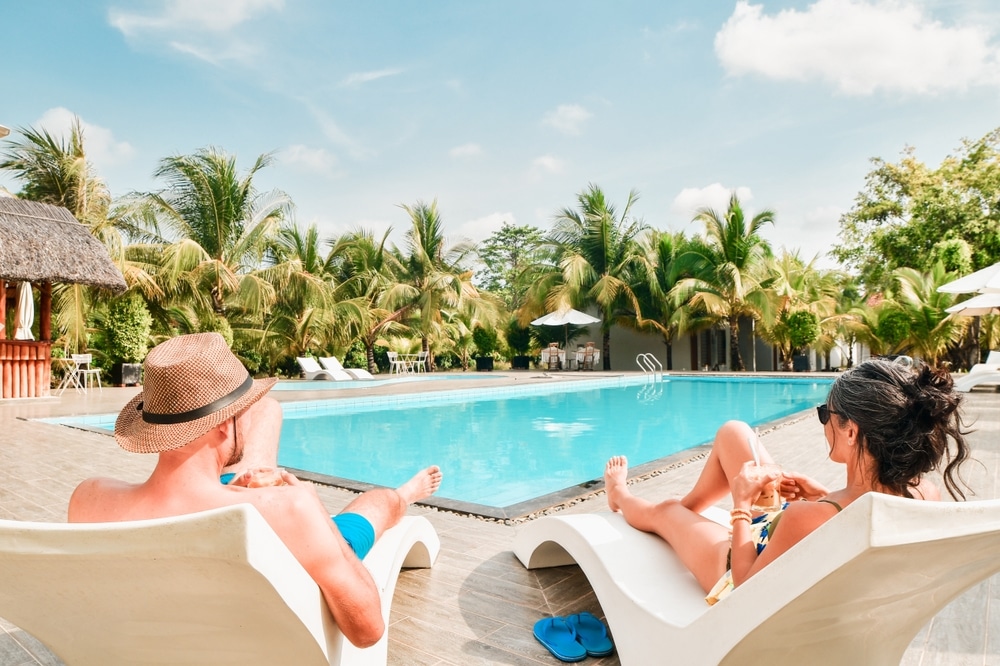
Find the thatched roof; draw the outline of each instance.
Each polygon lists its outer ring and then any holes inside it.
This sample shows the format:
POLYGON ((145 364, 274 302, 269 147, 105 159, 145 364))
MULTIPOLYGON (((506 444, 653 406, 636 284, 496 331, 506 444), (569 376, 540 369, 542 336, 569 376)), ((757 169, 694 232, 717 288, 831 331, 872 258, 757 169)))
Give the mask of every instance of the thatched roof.
POLYGON ((0 195, 0 279, 16 281, 68 283, 92 285, 120 292, 126 289, 124 278, 112 261, 104 245, 65 208, 0 195))

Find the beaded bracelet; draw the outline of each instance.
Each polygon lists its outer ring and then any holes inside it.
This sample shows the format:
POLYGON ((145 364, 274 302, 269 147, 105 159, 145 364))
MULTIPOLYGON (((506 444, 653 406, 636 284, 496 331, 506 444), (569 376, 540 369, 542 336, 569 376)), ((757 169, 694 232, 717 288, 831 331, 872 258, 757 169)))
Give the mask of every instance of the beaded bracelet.
POLYGON ((744 520, 749 523, 753 522, 752 521, 752 517, 750 512, 744 509, 734 509, 730 512, 731 518, 730 523, 732 527, 737 521, 744 520))

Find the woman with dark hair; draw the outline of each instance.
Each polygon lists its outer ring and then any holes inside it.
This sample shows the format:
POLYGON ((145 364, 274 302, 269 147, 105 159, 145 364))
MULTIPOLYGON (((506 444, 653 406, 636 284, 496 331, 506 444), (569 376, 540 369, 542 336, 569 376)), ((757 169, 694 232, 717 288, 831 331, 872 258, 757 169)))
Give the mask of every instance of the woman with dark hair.
POLYGON ((747 424, 730 420, 718 430, 705 466, 691 491, 682 498, 655 503, 633 495, 627 485, 627 464, 624 456, 610 459, 604 475, 610 509, 621 512, 632 527, 659 535, 670 544, 707 593, 707 602, 716 602, 867 491, 928 500, 940 499, 939 491, 924 475, 940 468, 946 488, 954 499, 965 499, 956 481, 959 466, 970 456, 959 408, 962 397, 952 390, 951 374, 924 366, 917 369, 884 360, 870 360, 842 374, 832 386, 826 402, 816 409, 828 443, 830 460, 846 465, 846 487, 832 492, 805 475, 785 471, 762 475, 755 473, 754 446, 761 464, 773 461, 747 424), (787 501, 777 510, 765 514, 750 509, 767 484, 780 479, 781 495, 787 501), (732 495, 731 530, 699 514, 728 495, 732 495))

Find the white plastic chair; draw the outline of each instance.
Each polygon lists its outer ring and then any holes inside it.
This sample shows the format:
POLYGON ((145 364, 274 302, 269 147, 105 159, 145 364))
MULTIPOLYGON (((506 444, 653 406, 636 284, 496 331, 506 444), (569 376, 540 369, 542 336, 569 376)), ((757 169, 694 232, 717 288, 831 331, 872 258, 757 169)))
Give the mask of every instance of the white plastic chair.
POLYGON ((426 372, 427 361, 429 354, 427 351, 420 351, 417 355, 417 357, 413 364, 412 369, 415 372, 426 372))
POLYGON ((387 355, 390 365, 390 374, 404 374, 409 372, 408 364, 399 357, 398 353, 389 351, 387 355))
POLYGON ((387 663, 390 606, 401 567, 431 567, 441 546, 437 534, 427 518, 408 516, 381 536, 363 561, 379 589, 386 632, 377 644, 365 649, 354 647, 339 631, 317 585, 253 506, 244 504, 156 520, 81 524, 31 522, 0 520, 0 616, 37 638, 67 664, 163 664, 255 666, 273 664, 383 666, 387 663))
POLYGON ((78 385, 82 385, 82 388, 85 394, 90 387, 93 379, 95 378, 100 392, 103 392, 101 381, 101 372, 99 368, 91 368, 92 354, 72 354, 71 357, 76 366, 75 373, 77 376, 78 385))
POLYGON ((365 369, 359 368, 345 368, 341 363, 337 357, 319 357, 319 361, 323 368, 333 373, 335 378, 349 379, 374 379, 374 376, 365 369))
POLYGON ((848 664, 898 664, 914 636, 941 609, 964 590, 1000 571, 1000 500, 965 502, 931 502, 868 492, 711 607, 704 601, 705 593, 668 544, 659 537, 631 528, 619 513, 544 516, 522 526, 514 539, 514 553, 528 569, 578 563, 590 582, 608 622, 622 665, 661 664, 667 655, 671 663, 698 665, 783 664, 837 665, 848 664))
MULTIPOLYGON (((310 380, 335 380, 339 379, 330 371, 323 369, 315 359, 311 357, 297 357, 297 361, 305 379, 310 380)), ((348 375, 340 379, 351 379, 348 375)))

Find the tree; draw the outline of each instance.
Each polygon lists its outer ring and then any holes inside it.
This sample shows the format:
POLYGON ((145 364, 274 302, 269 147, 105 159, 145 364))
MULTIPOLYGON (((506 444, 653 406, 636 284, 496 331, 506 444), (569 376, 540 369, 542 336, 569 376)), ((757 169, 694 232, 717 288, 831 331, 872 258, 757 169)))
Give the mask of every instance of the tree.
POLYGON ((665 368, 672 371, 672 343, 681 331, 692 324, 682 303, 672 294, 679 280, 687 276, 679 259, 687 249, 688 242, 683 233, 673 233, 651 230, 640 241, 646 260, 640 264, 640 271, 634 288, 642 313, 642 323, 638 328, 660 334, 665 346, 666 359, 665 368))
POLYGON ((937 365, 949 348, 961 341, 966 329, 968 319, 949 316, 945 310, 956 302, 956 294, 937 292, 938 287, 957 278, 955 274, 946 271, 943 264, 939 262, 927 273, 908 268, 897 269, 893 274, 898 284, 898 293, 895 299, 908 320, 908 345, 912 354, 921 358, 930 365, 937 365))
MULTIPOLYGON (((638 192, 631 190, 620 214, 597 185, 591 184, 577 196, 578 210, 565 208, 558 215, 550 238, 558 258, 558 274, 553 271, 548 279, 541 279, 536 286, 546 287, 545 309, 552 310, 573 307, 580 309, 596 307, 601 319, 603 369, 611 370, 610 330, 615 324, 641 317, 639 302, 632 288, 644 256, 637 237, 646 229, 644 222, 631 216, 632 207, 638 199, 638 192)), ((543 291, 535 289, 535 303, 543 291)))
MULTIPOLYGON (((122 272, 128 285, 150 281, 139 266, 125 260, 125 236, 133 230, 125 221, 110 214, 112 199, 106 184, 96 173, 86 154, 84 135, 79 118, 74 118, 68 137, 56 138, 46 131, 21 127, 22 141, 12 143, 0 156, 0 168, 11 172, 24 183, 19 197, 66 208, 104 244, 113 260, 122 272)), ((70 353, 86 351, 88 335, 88 315, 97 305, 106 301, 111 296, 93 288, 77 284, 57 283, 53 288, 53 323, 70 353)))
MULTIPOLYGON (((840 219, 841 242, 832 252, 837 259, 859 272, 862 281, 871 292, 891 286, 891 272, 903 266, 929 272, 937 261, 949 257, 948 241, 963 240, 971 252, 972 269, 982 268, 1000 260, 1000 128, 975 141, 964 140, 956 154, 948 156, 937 169, 931 169, 917 159, 912 148, 907 149, 898 163, 890 163, 880 158, 872 159, 873 168, 866 177, 864 189, 856 196, 854 207, 840 219)), ((946 264, 950 270, 960 267, 946 264)))
POLYGON ((510 311, 520 306, 528 286, 521 277, 526 268, 534 263, 544 241, 543 233, 536 227, 528 225, 514 226, 505 221, 500 230, 495 232, 483 242, 479 249, 479 257, 485 267, 478 282, 481 288, 501 297, 505 305, 510 311))
MULTIPOLYGON (((436 200, 429 204, 419 201, 414 205, 399 205, 410 216, 411 226, 406 235, 406 254, 396 250, 397 260, 403 271, 399 282, 407 287, 397 291, 399 297, 391 301, 392 306, 401 305, 407 317, 415 315, 413 326, 420 333, 422 351, 431 351, 430 338, 442 329, 442 309, 481 308, 483 312, 475 318, 492 322, 497 312, 494 304, 481 297, 472 283, 472 272, 464 267, 463 263, 472 250, 471 244, 463 242, 447 247, 436 200)), ((433 355, 429 363, 433 368, 433 355)))
POLYGON ((190 303, 199 316, 229 317, 234 313, 260 317, 270 308, 275 295, 270 283, 257 272, 291 205, 288 195, 276 190, 266 194, 258 193, 253 182, 255 175, 271 163, 270 155, 260 155, 244 175, 238 174, 235 157, 215 148, 205 148, 193 154, 169 157, 162 160, 154 175, 166 181, 166 189, 143 196, 147 217, 165 242, 160 275, 167 296, 190 303))
POLYGON ((744 371, 745 367, 739 349, 739 318, 745 316, 757 319, 768 306, 766 290, 770 283, 768 261, 771 256, 771 247, 758 233, 761 227, 774 221, 774 213, 769 210, 762 210, 748 222, 735 191, 724 214, 708 208, 700 209, 694 219, 705 224, 706 241, 704 245, 694 245, 680 258, 686 269, 701 277, 687 278, 679 282, 676 289, 687 297, 691 305, 703 307, 711 316, 728 323, 730 335, 731 370, 744 371))
POLYGON ((352 308, 352 316, 344 318, 336 324, 344 337, 351 337, 364 347, 368 371, 374 373, 376 369, 375 349, 381 336, 409 331, 400 321, 409 307, 406 299, 409 292, 408 286, 400 281, 405 271, 397 256, 388 250, 387 241, 392 229, 386 231, 380 239, 376 239, 370 230, 358 229, 341 236, 332 243, 328 261, 340 309, 352 308))

